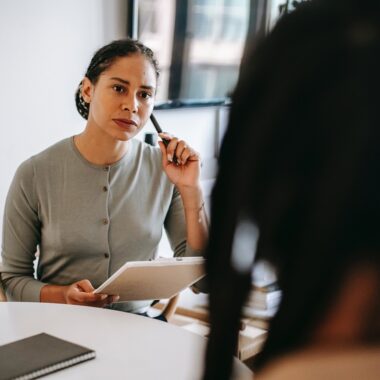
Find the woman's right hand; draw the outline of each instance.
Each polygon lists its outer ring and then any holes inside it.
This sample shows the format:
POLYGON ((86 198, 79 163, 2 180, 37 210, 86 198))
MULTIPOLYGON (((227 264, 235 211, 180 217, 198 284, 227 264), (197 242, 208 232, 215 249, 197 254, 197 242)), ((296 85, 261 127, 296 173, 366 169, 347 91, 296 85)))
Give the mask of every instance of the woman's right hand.
POLYGON ((87 306, 102 307, 117 301, 120 297, 115 295, 97 294, 93 293, 94 288, 89 280, 85 279, 64 287, 63 292, 63 296, 66 304, 83 305, 87 306))

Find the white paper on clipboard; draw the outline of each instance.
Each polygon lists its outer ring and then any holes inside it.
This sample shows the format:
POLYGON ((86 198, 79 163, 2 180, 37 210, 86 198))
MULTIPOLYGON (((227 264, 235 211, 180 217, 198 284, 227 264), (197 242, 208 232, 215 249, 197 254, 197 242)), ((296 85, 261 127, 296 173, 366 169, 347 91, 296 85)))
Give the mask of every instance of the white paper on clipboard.
POLYGON ((201 279, 205 274, 205 259, 202 257, 183 257, 179 258, 166 258, 149 261, 135 261, 126 263, 107 280, 93 292, 98 293, 121 296, 118 302, 141 300, 168 299, 172 297, 201 279))

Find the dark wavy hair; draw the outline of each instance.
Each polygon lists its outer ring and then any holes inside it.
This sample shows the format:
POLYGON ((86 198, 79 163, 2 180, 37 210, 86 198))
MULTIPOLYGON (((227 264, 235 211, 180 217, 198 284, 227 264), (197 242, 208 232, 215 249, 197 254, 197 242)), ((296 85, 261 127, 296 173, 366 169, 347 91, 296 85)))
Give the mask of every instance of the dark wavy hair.
MULTIPOLYGON (((379 94, 380 82, 380 1, 323 0, 307 2, 291 14, 282 18, 272 32, 245 58, 233 98, 227 133, 223 141, 220 158, 220 168, 212 196, 211 228, 207 256, 207 264, 210 292, 210 310, 211 332, 207 350, 205 379, 229 379, 235 350, 242 307, 251 288, 251 270, 239 271, 231 264, 233 241, 239 221, 247 219, 260 230, 255 259, 266 259, 277 267, 279 284, 283 291, 283 298, 277 314, 271 322, 267 341, 256 363, 257 370, 281 354, 300 348, 308 344, 322 317, 326 315, 343 281, 355 265, 367 262, 380 273, 380 156, 379 152, 380 136, 379 94)), ((380 291, 374 303, 379 318, 380 291)), ((369 324, 368 339, 374 326, 369 324)))
MULTIPOLYGON (((138 41, 128 38, 114 41, 100 48, 94 55, 86 71, 85 76, 95 85, 100 75, 112 65, 117 58, 129 56, 135 54, 141 54, 147 58, 154 68, 157 79, 159 76, 159 69, 157 60, 155 59, 153 51, 138 41)), ((76 107, 80 115, 87 120, 89 112, 89 103, 85 102, 81 94, 82 80, 77 89, 75 96, 76 107)))

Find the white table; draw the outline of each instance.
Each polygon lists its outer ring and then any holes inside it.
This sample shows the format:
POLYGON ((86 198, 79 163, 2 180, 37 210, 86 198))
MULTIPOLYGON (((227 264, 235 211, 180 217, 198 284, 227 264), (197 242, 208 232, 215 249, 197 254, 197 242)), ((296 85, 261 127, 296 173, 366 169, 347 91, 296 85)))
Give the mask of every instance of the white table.
MULTIPOLYGON (((0 302, 0 345, 19 339, 43 332, 83 345, 95 350, 97 355, 95 359, 52 374, 46 377, 53 379, 130 379, 142 380, 147 379, 179 380, 184 379, 189 380, 200 379, 202 372, 206 339, 173 325, 149 318, 112 310, 80 306, 53 304, 6 302, 0 302)), ((239 379, 252 379, 252 373, 248 368, 236 359, 235 364, 235 376, 239 379)))

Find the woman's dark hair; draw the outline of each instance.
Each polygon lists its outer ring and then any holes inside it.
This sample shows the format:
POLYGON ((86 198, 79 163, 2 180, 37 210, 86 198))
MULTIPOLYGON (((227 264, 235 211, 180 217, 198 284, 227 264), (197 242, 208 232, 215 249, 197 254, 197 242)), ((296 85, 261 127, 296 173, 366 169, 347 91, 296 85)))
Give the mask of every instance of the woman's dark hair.
MULTIPOLYGON (((147 47, 140 42, 129 38, 118 40, 112 42, 102 47, 95 53, 85 74, 86 77, 95 85, 100 75, 112 65, 117 58, 129 56, 135 54, 141 54, 150 61, 155 70, 158 79, 159 73, 158 64, 151 49, 147 47)), ((81 94, 81 90, 82 82, 79 85, 75 95, 76 106, 79 113, 83 118, 87 119, 89 112, 89 103, 85 102, 81 94)))
POLYGON ((257 370, 277 356, 309 344, 318 324, 328 311, 349 271, 357 264, 367 262, 380 272, 380 157, 379 153, 380 139, 379 91, 380 85, 380 1, 327 0, 308 2, 293 13, 281 19, 270 35, 259 43, 255 51, 246 55, 232 100, 228 129, 222 144, 219 171, 212 197, 210 238, 207 253, 207 264, 210 292, 210 310, 211 332, 207 351, 205 379, 229 379, 236 346, 241 309, 251 287, 251 270, 239 271, 231 264, 235 232, 241 221, 249 220, 259 231, 255 260, 266 259, 276 267, 283 298, 277 314, 271 322, 267 341, 256 363, 257 370))

